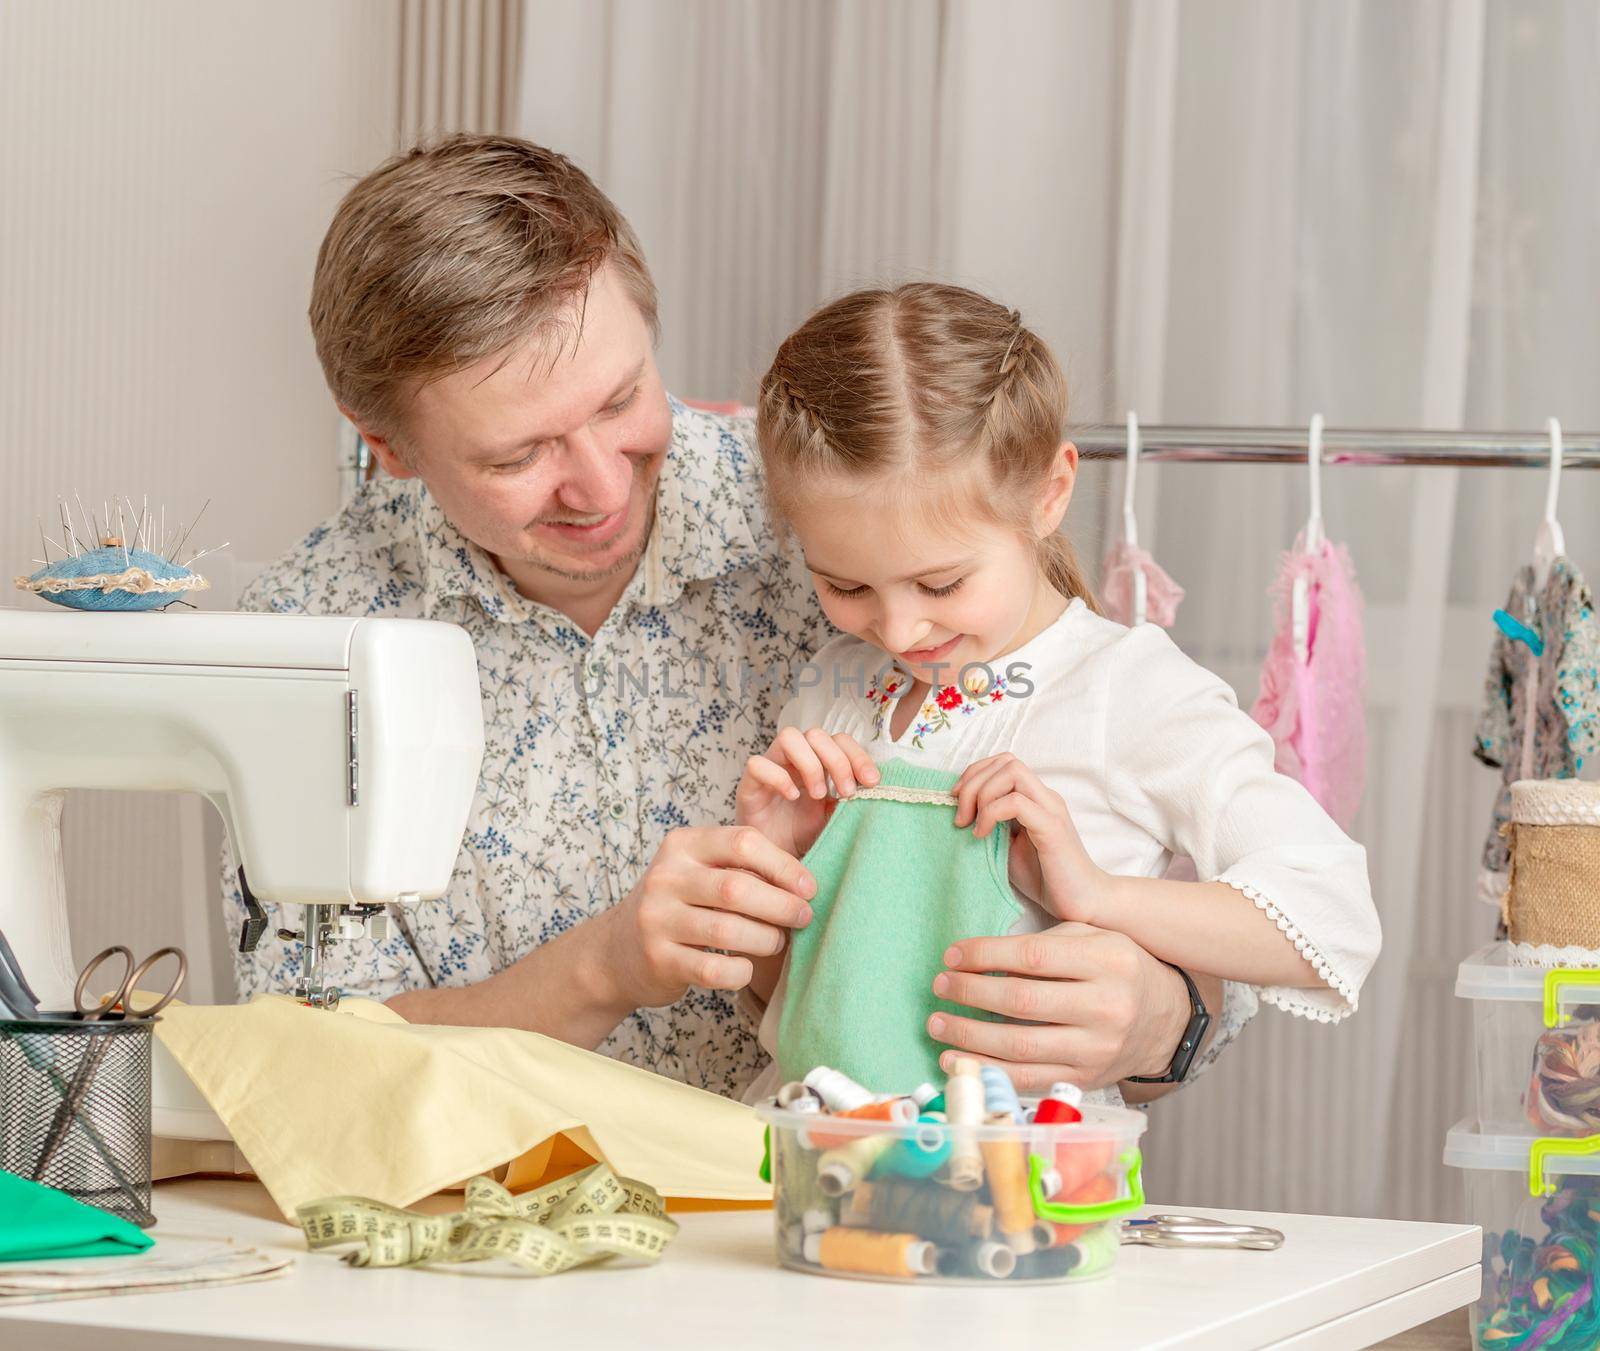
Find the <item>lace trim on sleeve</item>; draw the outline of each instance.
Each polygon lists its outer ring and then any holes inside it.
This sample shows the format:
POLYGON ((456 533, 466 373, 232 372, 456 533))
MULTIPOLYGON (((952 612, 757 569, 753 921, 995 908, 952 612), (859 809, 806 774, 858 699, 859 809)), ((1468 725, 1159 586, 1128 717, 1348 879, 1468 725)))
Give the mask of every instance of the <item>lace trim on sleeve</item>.
POLYGON ((1250 884, 1224 877, 1216 879, 1237 890, 1250 899, 1276 926, 1304 957, 1327 986, 1343 999, 1344 1008, 1332 1009, 1310 998, 1307 992, 1288 987, 1254 986, 1262 1001, 1289 1013, 1321 1023, 1337 1023, 1357 1010, 1357 992, 1347 981, 1337 975, 1323 954, 1271 900, 1250 884))

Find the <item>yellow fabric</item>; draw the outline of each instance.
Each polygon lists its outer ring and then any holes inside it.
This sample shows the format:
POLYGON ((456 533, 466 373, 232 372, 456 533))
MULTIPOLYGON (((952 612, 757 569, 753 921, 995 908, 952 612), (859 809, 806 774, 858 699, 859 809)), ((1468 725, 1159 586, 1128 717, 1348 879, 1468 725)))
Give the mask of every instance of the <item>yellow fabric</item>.
POLYGON ((519 1191, 600 1160, 670 1197, 717 1203, 768 1203, 771 1189, 757 1176, 763 1152, 762 1125, 749 1107, 540 1035, 517 1030, 409 1024, 386 1005, 364 1000, 345 1000, 335 1012, 314 1010, 284 996, 261 996, 244 1006, 169 1005, 156 1033, 216 1111, 286 1218, 301 1204, 339 1194, 360 1195, 401 1207, 477 1174, 501 1170, 508 1188, 519 1191))

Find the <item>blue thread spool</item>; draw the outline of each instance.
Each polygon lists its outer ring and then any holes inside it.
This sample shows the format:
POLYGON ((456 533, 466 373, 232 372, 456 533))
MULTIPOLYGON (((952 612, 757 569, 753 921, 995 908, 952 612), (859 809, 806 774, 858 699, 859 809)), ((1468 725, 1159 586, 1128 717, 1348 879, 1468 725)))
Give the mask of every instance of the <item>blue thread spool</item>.
POLYGON ((919 1118, 917 1125, 894 1143, 878 1160, 872 1171, 872 1176, 894 1175, 917 1179, 930 1177, 947 1161, 952 1150, 952 1139, 942 1114, 924 1112, 919 1118))
POLYGON ((985 1064, 980 1067, 980 1075, 984 1090, 986 1115, 991 1119, 1000 1116, 1012 1122, 1020 1120, 1022 1116, 1021 1104, 1015 1088, 1008 1074, 998 1066, 985 1064))

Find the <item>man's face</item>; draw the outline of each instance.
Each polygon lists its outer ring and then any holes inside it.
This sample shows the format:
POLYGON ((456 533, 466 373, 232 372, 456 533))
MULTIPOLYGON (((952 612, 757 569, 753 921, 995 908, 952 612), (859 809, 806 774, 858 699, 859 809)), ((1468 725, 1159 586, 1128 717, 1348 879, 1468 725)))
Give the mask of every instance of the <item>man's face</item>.
POLYGON ((569 334, 555 358, 543 336, 508 355, 492 356, 421 388, 409 407, 404 442, 409 458, 402 462, 388 444, 375 445, 386 469, 401 476, 418 475, 454 526, 493 557, 523 590, 538 588, 540 575, 583 583, 632 572, 650 534, 657 480, 671 437, 671 413, 653 357, 650 331, 642 314, 610 265, 597 272, 584 300, 582 331, 575 349, 569 334))

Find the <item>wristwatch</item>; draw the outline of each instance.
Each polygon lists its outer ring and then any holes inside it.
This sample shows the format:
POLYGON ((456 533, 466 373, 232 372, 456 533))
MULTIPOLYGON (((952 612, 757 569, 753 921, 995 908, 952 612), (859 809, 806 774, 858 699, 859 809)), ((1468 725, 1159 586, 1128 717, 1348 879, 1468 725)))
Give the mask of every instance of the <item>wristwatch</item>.
POLYGON ((1185 970, 1171 963, 1166 963, 1181 976, 1187 988, 1190 1002, 1190 1017, 1166 1073, 1158 1076, 1128 1076, 1127 1081, 1135 1083, 1176 1083, 1184 1081, 1199 1050, 1211 1021, 1211 1015, 1204 1003, 1193 980, 1185 970))

